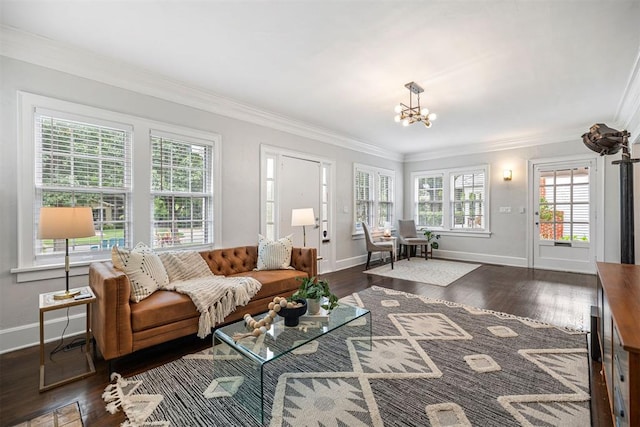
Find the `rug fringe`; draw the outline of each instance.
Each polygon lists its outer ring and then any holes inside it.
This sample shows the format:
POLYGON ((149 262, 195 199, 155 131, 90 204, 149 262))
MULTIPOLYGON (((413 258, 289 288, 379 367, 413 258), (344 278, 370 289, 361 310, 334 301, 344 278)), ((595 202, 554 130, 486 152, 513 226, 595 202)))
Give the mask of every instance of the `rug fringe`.
POLYGON ((102 396, 103 400, 108 404, 104 408, 111 414, 115 414, 120 408, 124 412, 128 419, 120 425, 122 427, 139 427, 144 420, 137 419, 136 412, 133 404, 127 401, 126 397, 123 391, 123 387, 127 387, 130 383, 117 373, 112 373, 110 378, 111 378, 112 383, 106 386, 102 396))

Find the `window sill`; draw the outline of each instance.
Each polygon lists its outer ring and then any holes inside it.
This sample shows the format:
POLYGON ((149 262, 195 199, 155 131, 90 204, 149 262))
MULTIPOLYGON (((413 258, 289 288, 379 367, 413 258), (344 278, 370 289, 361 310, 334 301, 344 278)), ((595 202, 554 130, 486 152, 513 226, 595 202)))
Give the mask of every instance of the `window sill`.
MULTIPOLYGON (((26 267, 18 267, 10 270, 11 274, 16 274, 16 282, 21 283, 45 280, 63 278, 66 276, 64 266, 64 262, 60 264, 55 264, 41 265, 26 267)), ((93 262, 98 262, 102 260, 93 259, 88 261, 75 262, 70 264, 69 277, 88 275, 89 265, 93 262)), ((103 261, 108 259, 107 257, 103 261)))
POLYGON ((490 238, 492 234, 490 231, 482 230, 484 231, 449 230, 437 230, 433 229, 432 231, 436 234, 440 234, 442 236, 464 237, 479 238, 490 238))
MULTIPOLYGON (((365 238, 364 231, 360 231, 362 232, 352 232, 352 240, 358 240, 363 239, 365 238)), ((378 238, 383 237, 384 230, 380 229, 376 231, 374 231, 373 230, 371 234, 372 238, 378 238)), ((391 229, 391 237, 397 237, 393 235, 396 234, 396 229, 391 229)))

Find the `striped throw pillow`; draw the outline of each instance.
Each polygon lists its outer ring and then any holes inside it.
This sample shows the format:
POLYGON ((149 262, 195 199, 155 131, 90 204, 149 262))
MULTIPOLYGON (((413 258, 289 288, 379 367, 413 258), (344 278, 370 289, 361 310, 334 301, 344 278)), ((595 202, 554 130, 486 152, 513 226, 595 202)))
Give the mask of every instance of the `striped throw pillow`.
POLYGON ((206 277, 214 275, 206 262, 199 252, 195 251, 177 251, 175 252, 164 252, 159 254, 160 259, 166 270, 170 282, 186 280, 201 277, 206 277))
POLYGON ((293 248, 292 235, 289 235, 276 241, 273 241, 265 236, 259 235, 258 243, 257 270, 266 270, 291 269, 290 265, 292 248, 293 248))
POLYGON ((115 246, 112 249, 112 260, 114 267, 122 271, 128 276, 131 286, 131 291, 130 300, 134 302, 139 302, 149 296, 157 289, 168 284, 169 280, 167 273, 158 255, 154 253, 152 249, 143 243, 139 243, 131 250, 115 246))

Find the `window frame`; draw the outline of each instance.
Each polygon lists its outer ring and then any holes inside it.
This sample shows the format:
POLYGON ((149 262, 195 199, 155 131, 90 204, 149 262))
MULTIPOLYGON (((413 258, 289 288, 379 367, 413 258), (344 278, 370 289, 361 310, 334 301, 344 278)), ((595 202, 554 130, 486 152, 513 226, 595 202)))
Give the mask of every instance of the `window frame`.
POLYGON ((395 231, 396 190, 395 192, 396 180, 396 174, 395 170, 381 168, 357 163, 353 163, 353 168, 352 185, 353 195, 352 200, 353 204, 352 229, 352 236, 364 236, 364 231, 362 225, 356 219, 358 199, 357 201, 357 177, 358 173, 364 173, 369 174, 372 183, 371 190, 372 198, 370 202, 371 228, 373 232, 377 232, 387 227, 378 227, 381 203, 385 203, 391 205, 388 209, 391 216, 389 223, 389 228, 395 231), (386 177, 390 179, 390 185, 388 186, 390 194, 390 202, 382 202, 380 199, 381 181, 381 177, 386 177))
MULTIPOLYGON (((17 215, 18 226, 17 233, 17 255, 18 266, 10 270, 17 275, 17 282, 24 282, 64 277, 64 254, 36 260, 36 249, 34 244, 37 228, 37 220, 38 202, 35 197, 36 182, 35 147, 35 113, 37 108, 66 115, 67 118, 81 119, 88 123, 115 123, 132 128, 131 145, 132 168, 130 177, 132 187, 129 207, 131 228, 130 233, 127 237, 129 244, 139 241, 150 242, 151 228, 148 222, 152 218, 151 169, 151 150, 150 129, 208 141, 212 143, 212 169, 213 214, 212 223, 213 235, 210 243, 199 246, 203 248, 213 248, 221 239, 222 224, 220 220, 221 216, 221 136, 215 133, 186 128, 145 118, 53 98, 22 91, 17 91, 17 109, 18 119, 17 138, 18 142, 17 215)), ((110 252, 99 250, 76 253, 72 255, 71 275, 86 274, 88 270, 87 266, 92 262, 110 259, 110 252)))
MULTIPOLYGON (((34 223, 44 202, 44 193, 70 193, 74 199, 83 198, 82 194, 100 194, 101 201, 104 203, 103 197, 116 196, 122 196, 123 202, 121 208, 126 214, 125 220, 122 222, 125 241, 130 228, 132 185, 132 153, 133 127, 129 125, 106 120, 102 118, 95 118, 37 107, 33 111, 33 121, 34 131, 31 143, 35 155, 32 161, 34 170, 33 205, 34 223), (44 164, 45 155, 51 152, 42 148, 42 144, 36 148, 37 142, 43 142, 44 138, 39 134, 40 126, 43 122, 39 117, 50 117, 56 121, 76 123, 82 123, 82 126, 116 130, 125 133, 123 150, 124 156, 121 163, 123 167, 123 181, 121 187, 99 185, 95 186, 81 185, 75 186, 52 183, 46 183, 44 164)), ((71 162, 72 168, 78 165, 78 161, 96 160, 101 167, 106 162, 113 161, 116 157, 92 156, 74 152, 73 148, 80 144, 70 141, 71 150, 67 156, 75 161, 71 162)), ((34 237, 34 264, 39 265, 45 265, 54 261, 61 256, 55 253, 49 254, 41 252, 43 242, 34 237)), ((98 251, 103 250, 98 239, 90 245, 98 251)), ((104 220, 99 219, 96 231, 103 231, 104 220)), ((89 251, 74 252, 75 257, 89 251)), ((70 248, 75 245, 75 241, 70 239, 69 244, 70 248)), ((97 178, 103 178, 99 174, 97 178)), ((83 206, 82 202, 78 206, 83 206)))
MULTIPOLYGON (((213 226, 214 192, 213 165, 215 161, 214 156, 214 142, 210 140, 187 135, 164 131, 153 128, 149 132, 149 141, 151 153, 150 158, 150 162, 151 172, 150 177, 153 181, 153 170, 154 166, 153 161, 153 138, 158 138, 170 140, 183 144, 189 144, 193 146, 205 147, 206 153, 205 162, 211 165, 211 170, 205 172, 205 179, 203 179, 203 191, 186 191, 154 189, 151 182, 150 194, 151 210, 150 221, 150 241, 149 246, 156 250, 160 250, 165 248, 173 250, 190 249, 213 243, 214 233, 213 226), (155 223, 160 221, 155 218, 155 210, 154 199, 157 197, 168 197, 190 197, 188 198, 201 197, 205 198, 204 215, 203 221, 206 225, 204 232, 209 235, 209 240, 202 243, 188 243, 175 245, 175 236, 172 236, 171 243, 167 245, 156 246, 155 223)), ((169 222, 181 222, 174 219, 169 222)))
POLYGON ((490 237, 491 233, 490 225, 491 227, 490 214, 491 210, 490 203, 490 187, 491 177, 489 164, 482 164, 446 169, 416 171, 411 173, 412 189, 412 215, 418 228, 426 228, 454 235, 462 235, 472 237, 490 237), (483 188, 484 196, 481 216, 485 219, 483 228, 465 228, 455 227, 453 215, 453 207, 455 200, 454 176, 462 174, 476 174, 480 172, 484 173, 484 184, 483 188), (442 177, 443 187, 443 191, 442 204, 443 208, 442 215, 442 227, 437 227, 429 226, 419 223, 418 206, 418 181, 422 178, 431 178, 434 177, 442 177))

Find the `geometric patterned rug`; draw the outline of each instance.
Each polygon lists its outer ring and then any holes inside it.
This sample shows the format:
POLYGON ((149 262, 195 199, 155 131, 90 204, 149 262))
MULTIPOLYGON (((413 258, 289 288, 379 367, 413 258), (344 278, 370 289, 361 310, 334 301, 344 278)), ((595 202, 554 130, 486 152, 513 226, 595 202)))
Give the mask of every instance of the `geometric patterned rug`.
MULTIPOLYGON (((342 299, 342 303, 366 307, 371 311, 372 331, 372 350, 368 346, 368 337, 353 337, 345 326, 267 365, 264 381, 266 422, 273 426, 591 426, 588 357, 585 334, 502 313, 493 312, 378 287, 372 287, 342 299)), ((110 403, 112 412, 121 404, 132 426, 245 426, 256 424, 232 395, 243 386, 241 377, 236 385, 225 383, 211 372, 211 349, 119 381, 108 389, 105 396, 117 396, 117 401, 110 403)))
POLYGON ((420 258, 414 258, 413 261, 403 260, 396 262, 393 269, 387 264, 368 270, 364 271, 364 273, 430 284, 440 286, 447 286, 480 266, 480 264, 474 264, 434 259, 425 260, 420 258))

